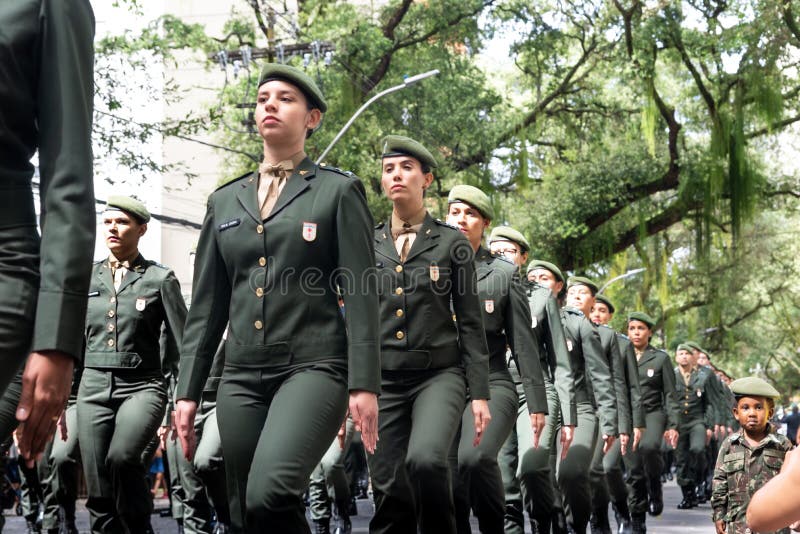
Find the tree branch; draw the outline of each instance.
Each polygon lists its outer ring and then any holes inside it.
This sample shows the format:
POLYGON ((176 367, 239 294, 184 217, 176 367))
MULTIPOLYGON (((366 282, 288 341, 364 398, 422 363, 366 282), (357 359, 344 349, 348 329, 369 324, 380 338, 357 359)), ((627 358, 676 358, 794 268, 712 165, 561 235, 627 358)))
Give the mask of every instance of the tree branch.
POLYGON ((782 5, 782 17, 787 26, 788 29, 793 36, 800 42, 800 28, 797 23, 794 17, 791 6, 791 0, 783 0, 782 5))
POLYGON ((750 132, 746 134, 746 138, 750 139, 768 134, 797 122, 800 122, 800 115, 795 115, 795 116, 776 122, 772 124, 768 127, 763 128, 750 132))

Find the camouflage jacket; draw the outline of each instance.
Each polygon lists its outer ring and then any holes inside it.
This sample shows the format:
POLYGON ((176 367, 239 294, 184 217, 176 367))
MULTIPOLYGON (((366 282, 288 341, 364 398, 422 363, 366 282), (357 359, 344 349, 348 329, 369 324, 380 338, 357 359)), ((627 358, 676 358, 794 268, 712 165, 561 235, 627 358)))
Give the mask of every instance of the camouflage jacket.
MULTIPOLYGON (((780 472, 786 452, 792 448, 792 443, 784 436, 776 433, 774 428, 770 426, 770 433, 754 448, 746 441, 742 431, 735 432, 726 438, 720 447, 714 473, 711 501, 714 521, 722 520, 727 524, 726 534, 752 534, 746 523, 746 510, 752 495, 768 481, 780 472)), ((789 534, 790 530, 787 528, 776 531, 781 534, 789 534)))

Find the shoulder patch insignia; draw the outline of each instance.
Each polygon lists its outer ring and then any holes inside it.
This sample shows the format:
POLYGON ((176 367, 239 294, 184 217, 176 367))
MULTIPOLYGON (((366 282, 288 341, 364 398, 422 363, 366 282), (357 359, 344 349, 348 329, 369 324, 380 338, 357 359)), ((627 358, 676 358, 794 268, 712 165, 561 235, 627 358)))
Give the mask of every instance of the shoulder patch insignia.
POLYGON ((229 180, 219 186, 214 190, 217 191, 224 188, 245 178, 253 176, 254 178, 258 171, 252 171, 242 175, 229 180))

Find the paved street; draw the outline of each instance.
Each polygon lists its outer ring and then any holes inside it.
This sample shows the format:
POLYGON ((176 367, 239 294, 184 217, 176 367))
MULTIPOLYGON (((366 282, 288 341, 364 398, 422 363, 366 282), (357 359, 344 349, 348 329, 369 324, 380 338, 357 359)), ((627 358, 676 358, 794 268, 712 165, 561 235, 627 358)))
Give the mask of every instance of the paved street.
MULTIPOLYGON (((702 505, 698 508, 687 511, 677 510, 676 506, 680 500, 680 491, 674 482, 669 482, 665 488, 665 510, 662 516, 655 518, 648 517, 648 532, 654 534, 687 534, 712 533, 711 513, 709 504, 702 505)), ((372 511, 372 506, 370 500, 362 500, 358 502, 359 516, 353 517, 354 533, 367 533, 369 517, 372 511)), ((151 520, 156 534, 172 534, 177 532, 174 520, 168 517, 162 517, 156 512, 151 520)), ((6 526, 3 532, 13 534, 23 534, 27 532, 23 518, 13 515, 13 511, 5 510, 6 526)), ((88 514, 81 502, 79 506, 78 526, 81 533, 88 532, 88 514)), ((159 498, 156 502, 156 510, 162 510, 167 508, 167 501, 159 498)), ((475 522, 474 532, 478 532, 475 522)), ((612 521, 613 527, 613 513, 611 513, 612 521)))

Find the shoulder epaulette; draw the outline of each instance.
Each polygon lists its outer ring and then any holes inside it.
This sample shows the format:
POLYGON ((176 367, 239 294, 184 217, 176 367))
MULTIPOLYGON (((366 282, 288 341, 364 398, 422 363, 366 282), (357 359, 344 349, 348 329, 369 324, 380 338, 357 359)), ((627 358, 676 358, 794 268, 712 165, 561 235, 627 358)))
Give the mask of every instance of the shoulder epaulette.
POLYGON ((460 232, 460 231, 457 227, 439 219, 433 218, 434 222, 441 226, 449 228, 460 232))
POLYGON ((331 171, 351 178, 355 178, 357 176, 352 172, 343 170, 339 168, 327 165, 323 163, 318 165, 319 168, 327 171, 331 171))
POLYGON ((621 332, 617 331, 616 330, 616 334, 621 337, 627 340, 629 340, 629 337, 625 334, 621 332))
POLYGON ((609 326, 606 324, 597 324, 598 328, 603 328, 608 329, 613 331, 613 329, 609 326))
POLYGON ((496 254, 489 252, 492 257, 502 261, 511 265, 512 266, 516 267, 516 264, 505 256, 505 255, 500 254, 496 254))
POLYGON ((147 260, 146 263, 152 266, 158 267, 165 270, 170 270, 170 268, 164 265, 152 260, 147 260))
POLYGON ((567 306, 563 308, 562 308, 565 312, 573 315, 584 316, 583 312, 582 311, 572 307, 567 306))
POLYGON ((105 259, 101 259, 93 262, 93 265, 96 265, 101 264, 107 260, 105 259))
POLYGON ((382 229, 386 225, 385 221, 383 221, 376 225, 375 224, 375 229, 378 230, 382 229))
POLYGON ((251 171, 232 179, 224 183, 215 189, 215 191, 217 191, 230 185, 250 176, 251 176, 257 171, 251 171))

